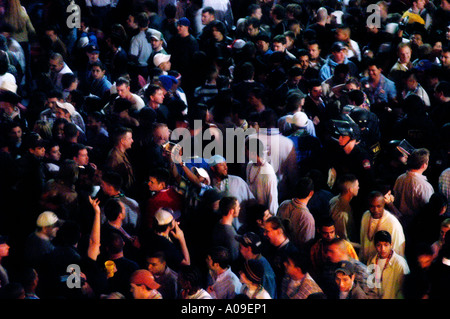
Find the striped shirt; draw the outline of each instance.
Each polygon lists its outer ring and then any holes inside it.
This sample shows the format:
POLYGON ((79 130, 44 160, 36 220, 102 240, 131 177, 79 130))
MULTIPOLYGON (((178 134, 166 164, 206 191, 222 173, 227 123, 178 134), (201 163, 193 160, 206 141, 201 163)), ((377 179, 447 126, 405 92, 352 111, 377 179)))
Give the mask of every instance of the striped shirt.
POLYGON ((237 276, 232 271, 230 267, 225 271, 217 276, 210 271, 208 278, 208 284, 212 287, 212 291, 210 292, 212 299, 233 299, 236 295, 240 293, 242 286, 242 284, 237 276))

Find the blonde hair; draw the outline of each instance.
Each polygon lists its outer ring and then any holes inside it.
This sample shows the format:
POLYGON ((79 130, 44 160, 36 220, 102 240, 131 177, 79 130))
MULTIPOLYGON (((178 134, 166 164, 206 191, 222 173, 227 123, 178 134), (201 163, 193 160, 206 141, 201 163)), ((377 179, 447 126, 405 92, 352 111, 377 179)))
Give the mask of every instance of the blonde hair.
POLYGON ((14 29, 15 32, 19 32, 26 27, 26 19, 24 13, 24 9, 21 4, 19 0, 7 0, 6 7, 5 17, 5 21, 9 23, 14 29))

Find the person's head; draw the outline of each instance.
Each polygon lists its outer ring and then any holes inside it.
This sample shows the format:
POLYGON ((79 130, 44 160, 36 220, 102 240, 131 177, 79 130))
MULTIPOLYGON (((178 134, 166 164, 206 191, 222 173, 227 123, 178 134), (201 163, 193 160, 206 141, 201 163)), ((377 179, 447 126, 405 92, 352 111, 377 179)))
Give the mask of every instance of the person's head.
POLYGON ((348 292, 352 289, 356 275, 353 263, 349 261, 342 261, 339 265, 335 272, 335 281, 337 285, 340 292, 348 292))
POLYGON ((189 35, 190 21, 186 17, 182 17, 176 22, 177 32, 179 36, 184 37, 188 36, 189 35))
MULTIPOLYGON (((450 68, 450 45, 448 46, 447 46, 442 49, 441 60, 441 61, 443 68, 448 69, 450 68)), ((442 0, 444 1, 446 0, 442 0)))
POLYGON ((228 167, 225 158, 219 155, 214 155, 216 156, 211 157, 209 161, 209 163, 210 169, 214 176, 220 179, 226 179, 228 176, 228 167))
POLYGON ((287 43, 285 35, 277 35, 273 38, 272 43, 273 51, 278 52, 285 52, 287 43))
POLYGON ((103 78, 104 77, 106 73, 106 69, 105 65, 101 62, 99 61, 95 61, 91 66, 91 72, 92 76, 95 80, 99 80, 103 78))
POLYGON ((382 217, 384 212, 385 202, 384 194, 378 191, 374 191, 369 194, 368 199, 369 211, 373 219, 378 219, 382 217))
POLYGON ((73 91, 78 89, 78 85, 79 83, 78 78, 75 74, 71 73, 66 73, 62 75, 61 80, 61 85, 63 90, 69 92, 73 91))
POLYGON ((350 40, 351 32, 350 27, 346 25, 340 25, 336 27, 335 33, 335 37, 337 41, 341 41, 346 42, 350 40))
POLYGON ((4 236, 5 235, 0 235, 0 261, 5 257, 9 256, 9 251, 10 247, 8 244, 8 237, 4 236))
POLYGON ((178 272, 178 281, 179 287, 189 295, 195 294, 202 286, 202 276, 200 271, 197 266, 193 265, 182 265, 178 272))
POLYGON ((261 20, 255 17, 249 17, 245 22, 244 26, 246 34, 251 37, 255 37, 259 35, 261 32, 260 33, 261 20))
POLYGON ((85 166, 89 164, 89 160, 88 147, 82 144, 78 143, 73 145, 72 146, 72 158, 76 163, 77 165, 81 166, 85 166))
POLYGON ((63 69, 64 65, 64 60, 61 54, 57 53, 52 53, 49 59, 49 63, 50 71, 56 73, 60 72, 63 69))
POLYGON ((336 42, 332 45, 330 50, 331 54, 333 60, 338 64, 344 63, 344 62, 346 58, 346 47, 343 43, 338 41, 339 42, 336 42))
POLYGON ((117 147, 123 148, 125 150, 130 149, 134 141, 133 142, 132 133, 132 129, 125 127, 120 127, 116 130, 114 138, 114 145, 117 147))
POLYGON ((321 49, 319 44, 316 39, 312 41, 309 41, 307 47, 309 55, 311 60, 315 61, 316 60, 320 57, 321 51, 321 49))
POLYGON ((215 11, 213 7, 207 6, 209 7, 204 7, 202 10, 201 17, 201 21, 202 25, 206 25, 215 20, 215 11))
POLYGON ((411 58, 412 50, 409 44, 407 43, 403 43, 403 42, 398 45, 398 56, 400 63, 404 64, 409 63, 411 58))
POLYGON ((280 21, 284 20, 286 17, 286 9, 283 5, 279 4, 274 4, 276 5, 273 5, 270 11, 270 16, 275 23, 277 23, 280 21))
POLYGON ((422 10, 424 9, 427 2, 425 1, 427 0, 415 0, 413 1, 412 2, 412 7, 417 10, 422 10))
POLYGON ((169 232, 173 230, 176 226, 177 221, 175 219, 173 211, 171 208, 163 207, 157 210, 153 218, 153 222, 152 226, 155 233, 160 233, 168 235, 169 232))
POLYGON ((103 171, 100 183, 100 184, 102 191, 108 196, 112 196, 117 195, 118 192, 120 192, 123 182, 123 180, 120 174, 114 171, 103 171))
POLYGON ((418 31, 413 31, 410 36, 410 42, 413 46, 420 47, 422 44, 423 46, 423 39, 422 32, 418 31))
POLYGON ((158 85, 154 84, 150 84, 147 88, 145 92, 145 94, 149 99, 150 107, 155 108, 159 107, 159 105, 163 103, 165 98, 163 89, 158 85))
POLYGON ((339 189, 341 194, 351 194, 352 196, 356 196, 358 195, 359 187, 359 182, 355 175, 351 174, 346 174, 341 177, 338 180, 339 189))
POLYGON ((37 229, 38 232, 45 235, 49 238, 52 239, 56 237, 58 231, 60 226, 61 226, 61 223, 59 219, 56 214, 50 211, 45 211, 39 215, 36 221, 36 225, 37 229))
POLYGON ((253 232, 248 232, 243 235, 238 235, 237 234, 236 239, 239 243, 239 248, 240 252, 244 259, 249 260, 247 259, 252 259, 256 256, 260 254, 261 254, 262 244, 260 237, 257 234, 253 232))
POLYGON ((75 161, 69 159, 65 159, 61 164, 58 172, 57 179, 69 187, 75 184, 78 179, 79 173, 79 168, 75 161))
POLYGON ((271 244, 276 247, 283 243, 288 237, 286 227, 288 226, 289 220, 284 220, 276 216, 274 216, 267 219, 264 224, 264 236, 266 236, 271 244))
POLYGON ((306 199, 311 198, 314 193, 314 183, 312 179, 308 177, 301 177, 298 181, 296 186, 295 189, 295 197, 301 199, 306 199))
POLYGON ((427 244, 423 243, 416 246, 416 254, 417 262, 418 266, 422 269, 426 269, 430 267, 431 266, 434 259, 434 253, 432 247, 427 244))
POLYGON ((335 226, 335 222, 331 216, 327 216, 318 220, 317 227, 317 232, 319 235, 321 240, 326 241, 324 242, 329 242, 333 239, 336 238, 335 226))
POLYGON ((45 141, 38 136, 29 136, 25 144, 29 153, 36 157, 36 158, 41 159, 45 156, 45 141))
POLYGON ((45 157, 51 161, 59 162, 61 158, 61 155, 59 143, 55 141, 52 141, 47 144, 45 148, 46 149, 45 156, 45 157))
POLYGON ((434 92, 435 97, 441 102, 444 102, 450 99, 450 82, 446 81, 440 81, 436 86, 434 92))
POLYGON ((139 29, 144 30, 148 28, 149 22, 149 17, 147 13, 145 12, 139 12, 135 17, 135 21, 139 29))
POLYGON ((166 123, 154 123, 153 127, 152 128, 152 134, 153 142, 157 145, 162 145, 169 141, 170 135, 170 131, 166 123))
POLYGON ((149 175, 149 183, 148 181, 149 190, 153 192, 158 192, 162 190, 167 188, 169 185, 170 175, 168 171, 166 169, 162 168, 156 168, 150 172, 149 175))
POLYGON ((343 260, 348 260, 348 256, 346 243, 345 239, 336 237, 332 239, 331 240, 331 241, 327 243, 326 248, 326 256, 329 261, 333 263, 337 263, 343 260))
POLYGON ((379 230, 381 231, 376 232, 374 236, 374 242, 377 253, 380 258, 385 259, 383 258, 388 258, 392 251, 392 240, 391 235, 388 231, 384 230, 379 230))
POLYGON ((283 259, 283 263, 286 273, 290 278, 294 280, 298 280, 302 279, 307 272, 309 263, 308 258, 304 253, 295 251, 297 252, 289 252, 283 259))
POLYGON ((160 286, 154 279, 154 277, 151 272, 145 269, 139 269, 132 274, 130 278, 130 291, 132 294, 134 299, 147 299, 152 294, 152 290, 157 290, 160 286))
POLYGON ((151 254, 147 257, 146 258, 147 266, 148 264, 147 269, 155 276, 157 276, 162 275, 165 271, 167 266, 165 254, 163 251, 158 251, 151 254))
POLYGON ((125 207, 124 205, 119 199, 115 198, 110 198, 105 202, 104 209, 104 213, 107 220, 112 222, 121 220, 125 219, 126 215, 125 207))
POLYGON ((225 270, 230 267, 231 258, 230 253, 228 249, 222 246, 215 246, 208 251, 206 261, 207 265, 209 269, 216 273, 220 273, 221 271, 225 270))
POLYGON ((424 171, 427 169, 430 157, 430 153, 428 149, 424 148, 414 150, 408 157, 407 164, 408 169, 413 170, 419 170, 424 171))
POLYGON ((316 100, 322 97, 323 90, 322 88, 321 81, 317 79, 313 79, 309 81, 308 85, 309 95, 310 95, 312 99, 316 100))
POLYGON ((249 5, 247 9, 248 11, 248 16, 251 17, 257 18, 259 20, 261 19, 263 14, 262 11, 261 5, 257 3, 252 3, 254 4, 249 5))
POLYGON ((169 71, 171 68, 171 60, 170 62, 171 57, 172 56, 164 53, 157 53, 153 58, 153 63, 155 66, 163 71, 169 71))
POLYGON ((149 41, 151 45, 153 50, 156 52, 162 49, 164 42, 163 34, 159 31, 154 29, 152 29, 149 35, 149 41))
POLYGON ((20 270, 19 275, 19 280, 18 280, 23 286, 26 293, 31 292, 35 292, 39 282, 39 278, 38 273, 35 268, 29 267, 25 267, 25 268, 20 270))
POLYGON ((130 81, 127 79, 123 77, 119 77, 116 82, 116 87, 117 93, 120 98, 129 98, 130 94, 131 96, 130 85, 130 81))
POLYGON ((224 23, 220 21, 217 20, 210 22, 211 26, 211 30, 213 38, 218 42, 222 42, 227 34, 227 32, 226 27, 224 23))
POLYGON ((236 197, 230 196, 225 196, 220 200, 219 205, 219 210, 220 216, 224 217, 225 216, 231 216, 234 218, 239 216, 240 209, 240 205, 239 202, 236 197))
POLYGON ((250 285, 254 285, 258 286, 262 284, 264 273, 264 266, 262 262, 262 261, 255 259, 244 260, 244 264, 241 271, 240 272, 240 280, 243 284, 250 285))
POLYGON ((378 81, 380 78, 382 74, 382 69, 380 64, 378 60, 374 59, 369 59, 366 65, 367 65, 368 74, 371 81, 378 81))
POLYGON ((450 228, 450 218, 447 218, 441 222, 440 227, 439 239, 441 242, 445 242, 445 237, 447 232, 450 228))

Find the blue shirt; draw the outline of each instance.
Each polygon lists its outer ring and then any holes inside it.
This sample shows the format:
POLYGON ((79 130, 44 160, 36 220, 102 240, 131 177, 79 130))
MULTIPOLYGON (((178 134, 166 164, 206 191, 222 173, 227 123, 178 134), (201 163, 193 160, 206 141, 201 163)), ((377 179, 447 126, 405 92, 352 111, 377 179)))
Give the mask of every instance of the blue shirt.
POLYGON ((361 81, 362 87, 364 92, 366 93, 371 105, 378 103, 386 103, 395 98, 396 98, 397 94, 395 83, 387 78, 383 75, 381 75, 381 78, 378 84, 375 88, 371 86, 370 82, 368 77, 364 77, 361 81))

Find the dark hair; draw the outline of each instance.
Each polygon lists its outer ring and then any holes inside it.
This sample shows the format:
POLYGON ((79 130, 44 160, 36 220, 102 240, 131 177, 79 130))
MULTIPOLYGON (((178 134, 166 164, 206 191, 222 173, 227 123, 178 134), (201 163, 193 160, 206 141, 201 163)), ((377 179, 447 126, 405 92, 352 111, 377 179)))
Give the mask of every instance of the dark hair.
POLYGON ((215 11, 213 7, 209 6, 202 8, 202 13, 208 13, 212 15, 215 15, 215 11))
POLYGON ((289 237, 290 235, 291 230, 290 227, 291 227, 289 219, 283 219, 280 217, 276 216, 272 216, 268 218, 265 223, 270 224, 272 228, 276 230, 278 229, 282 229, 283 233, 286 237, 289 237))
POLYGON ((149 23, 149 17, 147 13, 145 12, 141 12, 136 15, 135 16, 135 21, 139 28, 144 28, 148 27, 149 23))
POLYGON ((61 84, 63 88, 64 89, 65 89, 69 88, 72 83, 76 82, 77 78, 77 77, 75 74, 71 73, 66 73, 62 75, 61 80, 61 84))
POLYGON ((104 206, 104 213, 106 218, 110 221, 115 221, 118 217, 122 211, 122 208, 120 204, 120 200, 116 198, 111 198, 106 201, 106 202, 104 206))
POLYGON ((358 180, 356 176, 352 174, 344 174, 337 180, 337 184, 341 193, 345 191, 346 191, 346 187, 344 187, 344 184, 349 182, 353 182, 352 183, 358 180))
POLYGON ((185 281, 189 283, 191 287, 193 292, 197 291, 201 288, 202 284, 202 276, 200 271, 197 266, 193 265, 181 265, 178 272, 178 277, 184 281, 185 281))
POLYGON ((118 144, 122 138, 127 134, 125 133, 132 132, 132 129, 127 127, 121 127, 123 126, 119 127, 115 130, 113 138, 114 144, 114 145, 118 145, 118 144))
POLYGON ((77 157, 78 157, 80 151, 83 150, 88 149, 88 147, 80 143, 75 143, 71 145, 70 151, 70 158, 77 157))
POLYGON ((279 4, 275 4, 272 8, 272 14, 278 18, 276 19, 283 20, 284 20, 286 15, 286 11, 285 7, 279 4))
POLYGON ((328 227, 335 226, 335 222, 333 218, 331 216, 327 215, 317 220, 317 227, 319 230, 323 227, 328 227))
POLYGON ((221 216, 226 216, 230 210, 236 207, 237 201, 238 201, 236 197, 230 196, 225 196, 227 197, 223 197, 219 202, 219 212, 221 216))
POLYGON ((145 90, 145 96, 148 97, 154 95, 158 90, 162 90, 161 86, 160 86, 156 84, 150 84, 145 90))
POLYGON ((436 92, 439 93, 443 93, 444 96, 448 98, 449 96, 450 98, 450 82, 446 81, 440 81, 437 85, 435 89, 436 92))
POLYGON ((211 258, 213 262, 214 263, 218 263, 221 268, 224 269, 230 266, 231 259, 230 257, 230 253, 228 249, 222 246, 215 246, 209 250, 208 254, 211 258))
POLYGON ((123 77, 119 77, 116 81, 116 87, 120 86, 124 84, 127 86, 130 86, 130 82, 127 78, 123 77))
POLYGON ((166 254, 162 251, 153 251, 155 252, 150 252, 147 256, 147 258, 156 258, 162 263, 166 263, 166 254))
POLYGON ((119 190, 122 186, 123 180, 121 176, 121 175, 116 172, 112 171, 106 171, 102 173, 102 180, 106 183, 115 188, 113 189, 119 190))
POLYGON ((261 21, 255 17, 249 17, 245 22, 245 27, 252 26, 257 29, 258 28, 261 26, 261 21))
POLYGON ((281 43, 285 45, 286 43, 286 36, 283 34, 278 34, 280 35, 276 35, 273 39, 272 42, 275 43, 273 42, 281 43))
POLYGON ((165 169, 160 167, 154 169, 149 172, 149 177, 151 177, 155 178, 158 182, 159 183, 163 182, 167 185, 169 183, 170 179, 170 173, 165 169))
POLYGON ((107 252, 111 255, 116 254, 122 252, 124 247, 125 243, 122 237, 122 235, 115 231, 113 232, 112 232, 107 236, 105 245, 107 252))
POLYGON ((375 245, 380 242, 385 242, 392 243, 392 239, 391 235, 388 231, 384 230, 379 230, 381 231, 376 232, 374 236, 374 243, 375 245))
POLYGON ((309 263, 308 258, 304 252, 302 252, 295 250, 290 251, 288 250, 284 256, 284 260, 282 261, 286 261, 291 260, 295 267, 296 267, 300 268, 303 273, 307 272, 309 267, 309 263))
POLYGON ((3 75, 8 71, 9 65, 7 54, 6 52, 2 51, 0 53, 0 75, 3 75))
POLYGON ((303 177, 299 179, 295 188, 295 197, 298 198, 303 199, 309 196, 310 192, 315 190, 314 189, 314 183, 312 179, 308 177, 303 177))
POLYGON ((65 159, 60 166, 60 170, 59 170, 57 175, 59 180, 63 181, 66 185, 70 185, 74 184, 77 180, 78 179, 79 169, 77 164, 73 160, 65 159))

